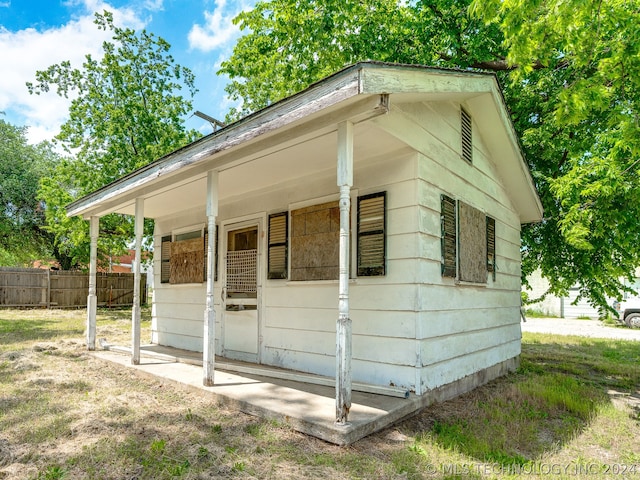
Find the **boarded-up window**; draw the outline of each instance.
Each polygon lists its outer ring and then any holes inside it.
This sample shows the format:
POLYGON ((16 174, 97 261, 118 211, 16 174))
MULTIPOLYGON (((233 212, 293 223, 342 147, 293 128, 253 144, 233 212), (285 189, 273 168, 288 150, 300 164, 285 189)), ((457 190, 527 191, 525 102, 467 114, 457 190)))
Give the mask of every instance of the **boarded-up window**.
POLYGON ((470 163, 472 162, 472 154, 473 150, 472 143, 472 120, 470 115, 461 107, 461 135, 462 157, 465 160, 470 163))
POLYGON ((268 242, 268 279, 287 279, 287 274, 288 260, 287 256, 288 252, 287 244, 288 236, 288 216, 287 212, 269 215, 268 242))
POLYGON ((386 191, 374 194, 358 197, 357 228, 357 276, 372 276, 385 275, 385 266, 386 248, 385 233, 386 191))
MULTIPOLYGON (((179 284, 186 283, 201 283, 206 281, 207 265, 208 232, 201 229, 187 232, 162 237, 161 248, 161 283, 179 284)), ((217 280, 218 259, 216 254, 214 280, 217 280)), ((218 235, 216 231, 214 248, 217 252, 218 242, 218 235)))
POLYGON ((339 269, 339 230, 340 216, 338 202, 336 201, 293 210, 291 214, 291 280, 331 280, 338 279, 339 269))
POLYGON ((487 279, 487 273, 492 273, 495 281, 496 269, 496 260, 495 219, 487 216, 479 210, 461 201, 457 201, 445 195, 441 195, 441 226, 442 276, 454 277, 463 282, 486 283, 487 279))
POLYGON ((486 218, 483 212, 463 202, 459 202, 459 280, 463 281, 479 283, 486 283, 487 278, 486 245, 486 218))
POLYGON ((487 271, 492 274, 494 282, 496 278, 496 261, 495 238, 495 219, 487 216, 486 219, 486 228, 487 250, 487 271))
POLYGON ((457 270, 457 213, 455 200, 445 195, 441 195, 441 272, 443 276, 450 277, 455 277, 457 270))
POLYGON ((204 276, 204 239, 201 235, 200 237, 177 241, 172 242, 171 247, 170 276, 170 284, 193 283, 202 283, 204 276))

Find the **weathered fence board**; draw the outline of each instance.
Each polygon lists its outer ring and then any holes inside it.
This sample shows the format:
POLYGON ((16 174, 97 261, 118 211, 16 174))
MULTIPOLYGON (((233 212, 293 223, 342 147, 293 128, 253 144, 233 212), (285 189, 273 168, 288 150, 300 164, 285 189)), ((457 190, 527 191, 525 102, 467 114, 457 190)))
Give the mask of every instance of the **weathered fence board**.
MULTIPOLYGON (((0 306, 9 307, 43 307, 52 308, 81 307, 86 306, 88 293, 89 277, 87 273, 72 271, 53 271, 38 269, 1 267, 0 272, 0 306)), ((97 289, 98 305, 110 307, 133 305, 133 297, 134 273, 97 273, 97 289)), ((146 274, 141 274, 141 303, 147 303, 146 274)))

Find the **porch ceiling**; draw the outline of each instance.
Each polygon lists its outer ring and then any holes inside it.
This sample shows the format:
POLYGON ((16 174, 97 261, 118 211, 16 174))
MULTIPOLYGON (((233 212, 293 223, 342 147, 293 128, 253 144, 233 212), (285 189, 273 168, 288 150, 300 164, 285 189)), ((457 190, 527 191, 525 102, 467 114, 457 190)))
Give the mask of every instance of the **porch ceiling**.
MULTIPOLYGON (((305 138, 298 138, 284 144, 280 144, 243 159, 224 169, 219 172, 219 199, 220 203, 254 192, 269 189, 276 185, 299 178, 317 175, 322 176, 335 174, 337 162, 337 135, 335 127, 315 132, 305 138)), ((206 199, 206 173, 196 172, 193 176, 167 186, 149 190, 143 194, 145 217, 155 219, 172 216, 188 209, 205 205, 206 199)), ((354 135, 354 162, 384 156, 405 146, 401 141, 367 121, 355 126, 354 135)), ((113 212, 134 215, 135 200, 129 200, 100 215, 113 212)))

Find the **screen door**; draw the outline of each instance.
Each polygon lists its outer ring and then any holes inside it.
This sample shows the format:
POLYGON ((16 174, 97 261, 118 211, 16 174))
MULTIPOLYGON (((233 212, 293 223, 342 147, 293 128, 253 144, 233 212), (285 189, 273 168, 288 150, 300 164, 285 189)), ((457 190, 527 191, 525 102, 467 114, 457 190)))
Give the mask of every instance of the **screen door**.
POLYGON ((224 355, 230 358, 258 363, 259 335, 258 285, 258 225, 252 225, 247 227, 237 228, 230 226, 226 227, 226 241, 225 282, 223 290, 224 314, 224 355))

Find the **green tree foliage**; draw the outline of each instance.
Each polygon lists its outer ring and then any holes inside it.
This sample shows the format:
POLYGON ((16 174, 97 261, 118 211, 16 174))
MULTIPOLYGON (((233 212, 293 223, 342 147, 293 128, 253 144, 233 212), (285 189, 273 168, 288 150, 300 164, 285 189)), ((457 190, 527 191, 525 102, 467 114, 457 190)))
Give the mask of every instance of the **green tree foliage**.
POLYGON ((508 63, 516 67, 510 79, 511 104, 518 118, 518 123, 545 207, 545 222, 525 228, 524 246, 525 274, 539 266, 545 276, 553 280, 552 289, 561 292, 575 283, 581 284, 581 293, 597 305, 606 305, 606 296, 617 296, 623 287, 619 281, 619 277, 633 277, 635 268, 640 265, 640 134, 640 3, 634 0, 551 0, 531 2, 516 0, 474 1, 473 13, 488 23, 500 26, 508 52, 508 63))
POLYGON ((562 294, 577 282, 594 305, 605 305, 607 295, 617 295, 624 287, 619 277, 630 277, 640 262, 640 192, 637 186, 639 127, 638 117, 640 25, 639 2, 628 0, 418 0, 410 3, 393 0, 358 1, 270 0, 258 2, 253 11, 242 13, 234 20, 247 34, 240 38, 230 59, 222 64, 220 71, 231 78, 227 92, 241 104, 229 117, 254 111, 303 88, 349 63, 370 60, 492 70, 499 76, 545 209, 545 219, 541 224, 525 226, 523 233, 523 277, 538 267, 551 282, 551 293, 562 294))
POLYGON ((0 119, 0 266, 23 266, 34 259, 48 258, 51 254, 51 237, 42 228, 44 224, 44 212, 41 204, 37 198, 39 180, 47 175, 57 158, 50 145, 46 143, 31 146, 26 139, 26 129, 14 126, 0 119))
MULTIPOLYGON (((140 32, 115 26, 111 12, 96 13, 95 23, 98 28, 112 33, 112 41, 103 42, 103 56, 99 61, 87 55, 81 69, 73 68, 68 60, 36 73, 36 83, 27 83, 31 94, 44 94, 55 87, 57 94, 71 99, 69 118, 55 139, 74 157, 58 164, 52 176, 43 180, 40 195, 45 203, 48 229, 54 234, 58 253, 64 267, 87 264, 89 249, 88 223, 78 218, 67 218, 65 207, 68 203, 97 189, 195 139, 197 134, 184 128, 184 118, 192 109, 191 99, 195 92, 194 77, 190 70, 176 64, 169 52, 170 46, 165 40, 145 31, 140 32), (183 98, 179 93, 184 89, 188 90, 188 99, 183 98)), ((111 215, 101 219, 101 228, 99 249, 103 255, 121 253, 132 234, 133 220, 124 216, 111 215)))
POLYGON ((229 75, 230 81, 225 89, 232 99, 240 101, 242 106, 230 112, 229 120, 264 107, 286 96, 294 93, 349 64, 365 60, 506 70, 506 50, 502 45, 499 29, 466 15, 469 0, 401 2, 389 0, 271 0, 258 2, 253 10, 240 13, 233 21, 247 34, 238 40, 230 59, 222 63, 219 73, 229 75))

